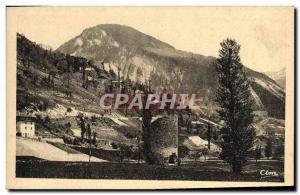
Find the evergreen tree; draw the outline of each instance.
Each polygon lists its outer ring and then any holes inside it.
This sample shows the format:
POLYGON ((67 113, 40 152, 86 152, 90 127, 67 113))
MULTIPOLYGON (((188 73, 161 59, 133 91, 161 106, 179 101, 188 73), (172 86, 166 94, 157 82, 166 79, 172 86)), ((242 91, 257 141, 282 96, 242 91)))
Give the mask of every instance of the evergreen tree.
POLYGON ((262 153, 261 146, 257 147, 255 149, 255 157, 257 163, 257 160, 261 159, 262 155, 262 153))
POLYGON ((213 130, 213 138, 215 142, 218 140, 218 133, 216 129, 214 132, 213 130))
POLYGON ((253 101, 249 98, 251 97, 250 88, 250 84, 243 69, 239 55, 240 47, 235 40, 227 39, 220 43, 221 47, 219 51, 219 56, 216 68, 218 76, 218 88, 216 94, 216 101, 219 107, 218 112, 220 119, 224 121, 224 125, 221 129, 222 140, 221 147, 222 147, 221 158, 230 164, 233 172, 236 173, 240 173, 243 165, 246 161, 254 141, 255 131, 252 125, 253 120, 252 107, 253 101))
POLYGON ((265 149, 265 155, 267 158, 268 160, 272 155, 272 149, 273 145, 272 147, 273 143, 272 145, 272 139, 269 138, 267 141, 265 149))
POLYGON ((92 144, 96 145, 97 141, 97 133, 94 131, 92 134, 93 136, 92 140, 92 144))
POLYGON ((150 140, 152 133, 151 127, 152 115, 153 115, 151 109, 146 109, 145 106, 146 102, 148 98, 149 93, 152 93, 147 89, 149 88, 144 88, 144 92, 143 107, 142 111, 143 133, 143 139, 144 143, 143 146, 143 150, 146 162, 150 164, 154 164, 155 162, 154 155, 151 149, 151 140, 150 140))
POLYGON ((208 124, 207 127, 207 136, 208 146, 208 150, 210 150, 210 146, 212 135, 212 130, 210 129, 212 129, 210 124, 208 124))
POLYGON ((275 159, 280 160, 282 156, 283 158, 284 154, 284 146, 282 142, 280 143, 279 143, 277 147, 276 148, 276 149, 273 154, 273 159, 275 159))
POLYGON ((80 123, 79 121, 80 125, 81 131, 81 140, 83 141, 84 140, 84 136, 86 132, 85 123, 84 119, 83 118, 82 116, 80 119, 80 123))

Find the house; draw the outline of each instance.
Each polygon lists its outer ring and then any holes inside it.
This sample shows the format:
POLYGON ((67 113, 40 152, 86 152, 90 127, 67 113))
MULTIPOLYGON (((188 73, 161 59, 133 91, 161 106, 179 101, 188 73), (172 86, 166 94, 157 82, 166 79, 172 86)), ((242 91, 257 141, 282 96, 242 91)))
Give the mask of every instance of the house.
POLYGON ((87 76, 87 81, 93 81, 93 77, 91 76, 87 76))
MULTIPOLYGON (((208 148, 208 141, 203 139, 198 136, 188 136, 188 137, 184 139, 183 145, 187 147, 190 151, 198 151, 204 148, 208 148)), ((211 143, 210 144, 210 152, 214 152, 219 153, 221 150, 221 148, 215 144, 211 143)))
POLYGON ((89 72, 90 71, 94 71, 96 70, 92 67, 87 67, 86 66, 85 71, 89 72))
POLYGON ((104 147, 105 146, 109 147, 111 145, 111 141, 106 139, 97 139, 97 144, 98 142, 99 146, 104 147))
POLYGON ((17 116, 17 125, 16 129, 17 135, 28 138, 34 138, 35 136, 35 125, 34 118, 29 116, 17 116))

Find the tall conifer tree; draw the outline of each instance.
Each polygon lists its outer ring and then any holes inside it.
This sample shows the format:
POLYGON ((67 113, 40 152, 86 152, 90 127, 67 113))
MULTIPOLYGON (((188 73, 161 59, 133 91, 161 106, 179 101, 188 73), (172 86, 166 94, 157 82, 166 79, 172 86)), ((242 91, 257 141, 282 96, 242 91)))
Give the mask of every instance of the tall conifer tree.
POLYGON ((234 39, 226 39, 220 43, 221 47, 217 64, 216 69, 218 77, 218 88, 216 94, 216 101, 219 107, 218 112, 220 119, 224 121, 224 125, 221 130, 221 134, 223 139, 221 147, 222 146, 221 158, 230 164, 233 172, 236 173, 240 173, 244 164, 246 161, 254 142, 255 135, 255 131, 252 125, 253 120, 252 107, 253 102, 252 102, 250 90, 250 84, 243 69, 239 55, 240 47, 234 39))

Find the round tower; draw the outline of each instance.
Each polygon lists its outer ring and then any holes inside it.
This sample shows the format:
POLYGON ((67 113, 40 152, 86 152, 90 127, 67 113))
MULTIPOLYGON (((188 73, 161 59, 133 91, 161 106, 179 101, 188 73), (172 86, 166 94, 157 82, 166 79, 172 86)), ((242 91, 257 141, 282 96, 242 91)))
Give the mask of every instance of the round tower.
POLYGON ((165 164, 170 163, 174 164, 177 163, 178 153, 178 116, 175 114, 170 114, 172 115, 167 115, 157 119, 151 123, 151 133, 150 137, 151 151, 153 152, 153 156, 155 160, 155 164, 165 164))

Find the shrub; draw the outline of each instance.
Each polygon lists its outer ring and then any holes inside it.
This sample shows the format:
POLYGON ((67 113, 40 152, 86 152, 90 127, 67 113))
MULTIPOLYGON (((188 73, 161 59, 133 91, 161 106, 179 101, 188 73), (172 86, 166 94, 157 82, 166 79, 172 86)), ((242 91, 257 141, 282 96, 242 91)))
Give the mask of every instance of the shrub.
POLYGON ((118 149, 118 145, 117 144, 113 142, 114 143, 111 143, 112 148, 114 149, 118 149))

